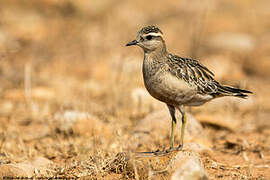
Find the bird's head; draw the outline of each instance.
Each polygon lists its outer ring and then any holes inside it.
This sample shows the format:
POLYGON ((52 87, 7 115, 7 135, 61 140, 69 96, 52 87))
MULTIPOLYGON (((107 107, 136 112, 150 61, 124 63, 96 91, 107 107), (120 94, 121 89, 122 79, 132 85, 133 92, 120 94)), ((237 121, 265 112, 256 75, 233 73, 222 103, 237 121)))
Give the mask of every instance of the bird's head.
POLYGON ((162 31, 158 28, 154 26, 146 26, 148 27, 143 27, 137 34, 136 39, 132 41, 125 45, 128 46, 137 45, 141 47, 146 53, 158 50, 162 50, 166 49, 165 43, 163 39, 163 35, 162 31))

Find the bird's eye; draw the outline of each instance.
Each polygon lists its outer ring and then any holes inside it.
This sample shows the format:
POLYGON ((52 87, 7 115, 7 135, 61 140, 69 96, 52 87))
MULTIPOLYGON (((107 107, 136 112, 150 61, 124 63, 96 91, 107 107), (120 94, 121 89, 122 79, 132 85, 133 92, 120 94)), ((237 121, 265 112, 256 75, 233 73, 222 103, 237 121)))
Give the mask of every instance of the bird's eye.
POLYGON ((146 37, 147 40, 151 40, 153 36, 149 35, 147 36, 146 37))

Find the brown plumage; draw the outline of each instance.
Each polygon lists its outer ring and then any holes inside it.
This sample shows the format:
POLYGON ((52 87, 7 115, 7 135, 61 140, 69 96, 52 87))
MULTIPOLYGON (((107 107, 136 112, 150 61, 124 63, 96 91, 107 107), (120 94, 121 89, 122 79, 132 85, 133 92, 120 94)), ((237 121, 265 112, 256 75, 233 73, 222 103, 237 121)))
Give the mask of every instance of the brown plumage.
POLYGON ((214 73, 212 72, 206 67, 200 63, 196 60, 188 58, 184 58, 176 56, 177 55, 168 54, 168 63, 170 67, 169 71, 174 75, 181 79, 185 80, 187 83, 194 84, 198 87, 197 88, 198 93, 211 95, 215 97, 230 96, 234 96, 238 97, 245 98, 247 97, 246 93, 252 93, 249 91, 245 90, 228 86, 222 85, 214 79, 214 73))
POLYGON ((167 104, 172 118, 171 139, 170 150, 174 149, 174 132, 176 124, 175 109, 176 108, 182 113, 182 123, 180 143, 176 149, 181 149, 183 145, 184 133, 186 122, 186 117, 184 109, 184 106, 198 106, 218 97, 229 96, 233 96, 242 98, 246 98, 249 91, 228 86, 222 85, 214 79, 214 73, 212 72, 198 61, 190 58, 184 58, 168 53, 166 49, 166 45, 163 39, 163 33, 156 26, 148 26, 141 29, 138 33, 135 40, 128 43, 127 46, 136 45, 140 46, 144 50, 143 73, 145 87, 153 97, 167 104))

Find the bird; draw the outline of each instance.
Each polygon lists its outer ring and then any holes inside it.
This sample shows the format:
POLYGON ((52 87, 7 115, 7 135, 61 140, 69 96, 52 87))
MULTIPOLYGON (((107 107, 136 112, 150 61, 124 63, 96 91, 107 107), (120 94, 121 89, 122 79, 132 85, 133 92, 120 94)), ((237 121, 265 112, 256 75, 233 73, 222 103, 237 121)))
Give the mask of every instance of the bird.
POLYGON ((182 57, 169 53, 166 48, 166 44, 163 38, 163 33, 157 26, 144 26, 137 34, 135 40, 129 42, 125 46, 138 46, 142 48, 144 52, 143 66, 142 68, 144 84, 151 96, 167 105, 171 118, 171 127, 170 146, 168 150, 180 150, 183 148, 184 134, 187 118, 185 111, 185 106, 199 106, 214 99, 221 97, 230 96, 242 98, 247 98, 250 91, 229 86, 220 84, 214 77, 214 73, 196 59, 182 57), (177 109, 182 115, 181 119, 182 123, 180 141, 178 146, 174 147, 175 135, 175 129, 177 121, 175 113, 177 109))

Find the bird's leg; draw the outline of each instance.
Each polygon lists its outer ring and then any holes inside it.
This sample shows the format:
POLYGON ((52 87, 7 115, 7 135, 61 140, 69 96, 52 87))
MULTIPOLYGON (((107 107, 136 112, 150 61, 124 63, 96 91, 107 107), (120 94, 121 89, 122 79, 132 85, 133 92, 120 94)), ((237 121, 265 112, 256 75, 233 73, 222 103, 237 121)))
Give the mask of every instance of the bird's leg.
POLYGON ((174 146, 174 133, 177 121, 175 117, 175 107, 167 104, 168 108, 169 109, 172 120, 171 127, 171 139, 170 146, 170 150, 172 150, 174 146))
POLYGON ((184 109, 183 105, 182 107, 181 105, 178 109, 180 112, 182 116, 182 123, 181 132, 180 143, 178 147, 177 148, 178 150, 182 149, 183 145, 184 137, 186 122, 186 115, 184 109))

